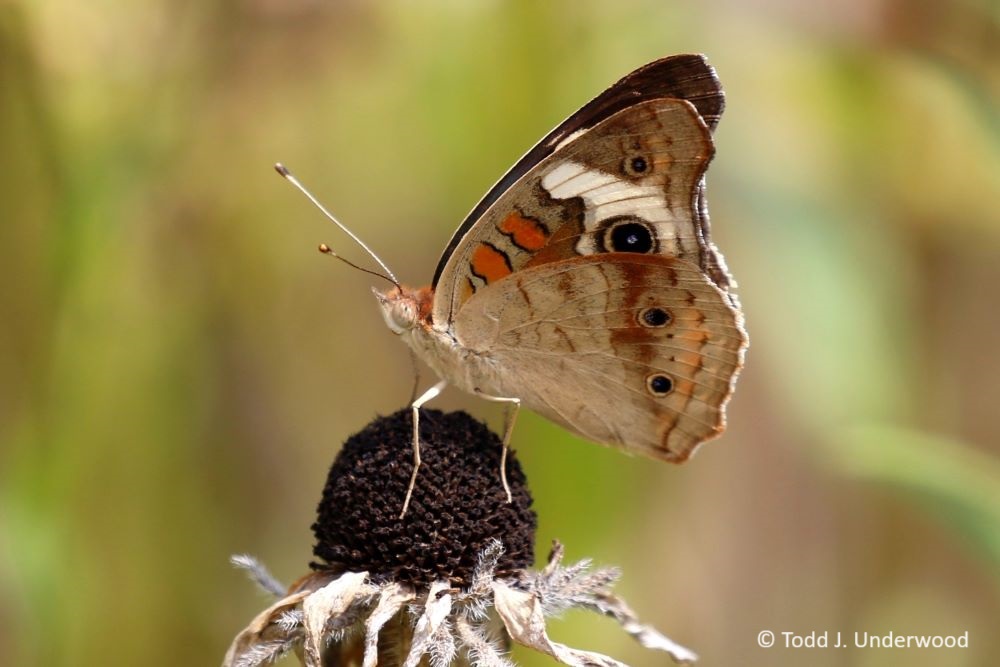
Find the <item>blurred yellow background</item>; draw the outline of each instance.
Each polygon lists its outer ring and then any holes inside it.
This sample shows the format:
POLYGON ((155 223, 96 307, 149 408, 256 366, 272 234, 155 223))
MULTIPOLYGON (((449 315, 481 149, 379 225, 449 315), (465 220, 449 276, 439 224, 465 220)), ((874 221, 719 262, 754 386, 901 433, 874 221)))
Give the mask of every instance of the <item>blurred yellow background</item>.
MULTIPOLYGON (((623 0, 536 2, 233 0, 228 2, 9 0, 0 2, 0 245, 4 259, 0 304, 0 665, 217 665, 232 637, 265 603, 226 559, 233 552, 255 553, 285 582, 303 574, 311 556, 313 512, 332 456, 346 436, 408 401, 412 378, 406 349, 385 328, 368 287, 376 281, 315 253, 320 241, 361 262, 365 257, 271 170, 283 160, 408 283, 429 283, 438 255, 462 217, 509 165, 555 124, 632 68, 670 53, 707 53, 728 95, 708 187, 714 235, 738 281, 752 342, 725 434, 682 468, 635 458, 577 440, 535 415, 523 415, 513 439, 532 485, 540 520, 539 559, 554 536, 566 543, 568 556, 624 566, 620 589, 640 616, 703 655, 703 665, 989 665, 1000 656, 1000 333, 1000 13, 990 0, 711 1, 701 3, 623 0), (762 649, 755 640, 763 631, 970 634, 968 650, 762 649)), ((639 665, 667 664, 618 632, 611 621, 579 614, 555 625, 555 638, 639 665)), ((500 408, 450 391, 435 407, 462 407, 499 426, 500 408)), ((551 663, 518 651, 524 665, 551 663)))

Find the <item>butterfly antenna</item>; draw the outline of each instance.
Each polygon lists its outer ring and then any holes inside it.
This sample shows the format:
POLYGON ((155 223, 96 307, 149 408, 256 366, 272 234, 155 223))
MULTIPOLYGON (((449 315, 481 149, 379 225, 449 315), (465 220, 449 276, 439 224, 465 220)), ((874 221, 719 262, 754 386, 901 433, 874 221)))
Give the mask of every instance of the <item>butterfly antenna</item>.
POLYGON ((320 243, 318 249, 322 253, 328 255, 358 270, 386 280, 391 282, 398 287, 400 285, 387 276, 378 272, 360 266, 341 256, 336 253, 325 243, 320 243))
POLYGON ((320 248, 325 254, 329 254, 341 260, 354 267, 386 279, 398 287, 399 283, 395 276, 387 266, 369 247, 348 228, 333 216, 301 183, 282 163, 275 163, 275 171, 291 183, 301 192, 330 220, 366 251, 384 271, 386 275, 363 269, 330 251, 328 247, 324 250, 325 244, 320 248))

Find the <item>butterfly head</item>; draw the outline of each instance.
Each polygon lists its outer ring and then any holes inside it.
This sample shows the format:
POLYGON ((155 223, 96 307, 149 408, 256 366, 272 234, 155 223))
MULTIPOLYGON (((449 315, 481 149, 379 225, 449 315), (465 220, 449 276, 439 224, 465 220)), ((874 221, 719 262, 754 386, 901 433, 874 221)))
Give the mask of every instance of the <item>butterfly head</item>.
POLYGON ((404 286, 395 286, 384 292, 372 288, 379 303, 384 318, 387 325, 395 334, 400 335, 415 328, 421 320, 429 315, 431 297, 429 288, 414 290, 404 286))

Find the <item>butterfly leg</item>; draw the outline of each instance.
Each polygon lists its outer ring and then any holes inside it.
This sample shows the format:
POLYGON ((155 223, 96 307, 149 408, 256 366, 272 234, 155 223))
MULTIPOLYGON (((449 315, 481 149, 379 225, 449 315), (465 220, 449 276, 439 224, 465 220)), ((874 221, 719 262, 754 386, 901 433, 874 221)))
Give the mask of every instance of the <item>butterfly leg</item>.
POLYGON ((415 352, 410 348, 409 348, 410 359, 414 374, 414 379, 411 392, 410 401, 411 405, 416 400, 420 382, 420 369, 415 352))
POLYGON ((399 518, 402 519, 406 514, 416 482, 418 470, 421 464, 419 437, 419 409, 426 403, 439 395, 447 384, 447 380, 441 380, 411 403, 413 430, 413 441, 414 465, 409 484, 399 518))
POLYGON ((482 392, 477 389, 475 393, 480 397, 486 400, 497 402, 507 403, 511 405, 505 416, 505 424, 503 440, 503 446, 500 467, 501 479, 508 503, 512 501, 512 496, 507 479, 506 472, 506 462, 509 445, 515 423, 520 407, 521 400, 519 398, 490 396, 482 392))

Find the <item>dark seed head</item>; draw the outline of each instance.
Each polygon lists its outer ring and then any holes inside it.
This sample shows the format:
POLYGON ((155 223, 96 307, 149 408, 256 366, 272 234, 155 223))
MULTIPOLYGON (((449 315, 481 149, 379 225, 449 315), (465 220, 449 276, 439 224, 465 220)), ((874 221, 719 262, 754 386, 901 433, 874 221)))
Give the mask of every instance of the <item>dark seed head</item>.
POLYGON ((411 410, 405 409, 387 417, 379 418, 348 440, 332 464, 313 528, 317 541, 313 554, 323 562, 312 567, 368 572, 377 580, 391 580, 424 588, 434 581, 446 580, 459 587, 468 587, 480 554, 494 537, 501 541, 505 550, 496 569, 500 575, 529 567, 532 563, 536 520, 524 475, 512 451, 507 454, 507 476, 514 501, 507 503, 500 476, 501 441, 484 425, 463 412, 444 413, 436 410, 421 410, 421 464, 409 509, 401 520, 399 516, 413 467, 411 410))

